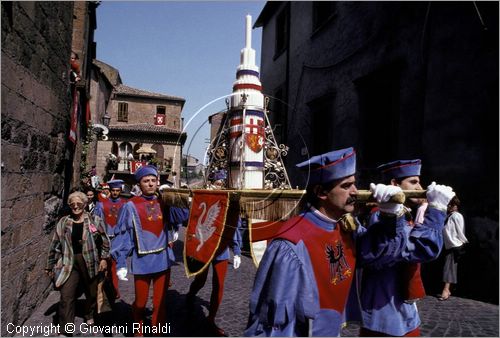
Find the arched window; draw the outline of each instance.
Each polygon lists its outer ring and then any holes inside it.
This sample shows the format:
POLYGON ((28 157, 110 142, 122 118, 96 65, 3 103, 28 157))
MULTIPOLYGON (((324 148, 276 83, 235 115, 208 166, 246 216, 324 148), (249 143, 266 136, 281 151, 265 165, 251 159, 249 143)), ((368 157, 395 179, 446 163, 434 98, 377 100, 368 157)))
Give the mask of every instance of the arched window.
POLYGON ((162 145, 158 144, 153 144, 152 147, 152 149, 156 151, 155 157, 157 160, 157 164, 159 168, 161 171, 165 171, 163 160, 164 156, 164 149, 162 145))
POLYGON ((152 147, 152 149, 156 151, 156 153, 155 157, 159 159, 163 159, 164 157, 164 150, 162 145, 158 144, 153 144, 152 147))
POLYGON ((118 144, 115 142, 112 143, 111 153, 115 155, 116 156, 118 156, 118 144))
POLYGON ((137 143, 133 148, 133 152, 134 158, 138 159, 139 157, 138 152, 137 154, 137 150, 141 148, 142 144, 143 143, 137 143))
POLYGON ((133 152, 131 144, 127 142, 124 142, 120 144, 119 149, 119 155, 120 160, 118 168, 118 170, 128 170, 128 154, 133 152))

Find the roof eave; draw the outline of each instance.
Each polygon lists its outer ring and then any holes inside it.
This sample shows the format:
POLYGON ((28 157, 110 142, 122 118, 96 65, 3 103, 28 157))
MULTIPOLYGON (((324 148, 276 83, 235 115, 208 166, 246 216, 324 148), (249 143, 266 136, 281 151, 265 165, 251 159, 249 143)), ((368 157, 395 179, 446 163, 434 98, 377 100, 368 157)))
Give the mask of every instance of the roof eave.
POLYGON ((153 96, 141 94, 131 93, 125 93, 116 91, 115 94, 118 96, 132 97, 139 98, 144 98, 161 100, 170 101, 182 102, 184 104, 186 100, 184 98, 170 97, 166 96, 166 97, 157 96, 153 96))
POLYGON ((284 1, 267 1, 261 12, 258 17, 253 26, 253 28, 256 28, 263 27, 265 23, 269 18, 272 14, 274 10, 280 6, 283 2, 284 1))

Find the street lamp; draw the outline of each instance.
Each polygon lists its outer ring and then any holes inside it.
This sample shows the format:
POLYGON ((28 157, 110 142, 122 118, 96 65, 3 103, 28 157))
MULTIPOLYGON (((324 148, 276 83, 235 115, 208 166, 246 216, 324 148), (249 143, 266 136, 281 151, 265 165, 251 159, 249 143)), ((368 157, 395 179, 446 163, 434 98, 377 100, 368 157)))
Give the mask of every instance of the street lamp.
POLYGON ((97 123, 92 125, 92 131, 97 135, 98 139, 99 140, 106 141, 108 140, 108 136, 109 131, 108 127, 109 127, 111 117, 106 112, 102 118, 102 120, 103 124, 97 124, 97 123))
POLYGON ((107 111, 104 116, 103 115, 102 119, 104 126, 109 127, 110 122, 111 118, 108 114, 107 111))

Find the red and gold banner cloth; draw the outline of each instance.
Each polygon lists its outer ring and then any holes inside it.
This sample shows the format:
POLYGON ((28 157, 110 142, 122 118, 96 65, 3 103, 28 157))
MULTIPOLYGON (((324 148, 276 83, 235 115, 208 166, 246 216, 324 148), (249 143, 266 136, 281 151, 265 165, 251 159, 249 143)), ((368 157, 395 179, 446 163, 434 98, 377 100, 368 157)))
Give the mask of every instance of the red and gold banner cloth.
POLYGON ((211 191, 194 192, 186 234, 184 249, 184 256, 186 273, 188 277, 195 275, 203 271, 210 263, 221 246, 227 216, 229 209, 229 193, 222 191, 211 191))

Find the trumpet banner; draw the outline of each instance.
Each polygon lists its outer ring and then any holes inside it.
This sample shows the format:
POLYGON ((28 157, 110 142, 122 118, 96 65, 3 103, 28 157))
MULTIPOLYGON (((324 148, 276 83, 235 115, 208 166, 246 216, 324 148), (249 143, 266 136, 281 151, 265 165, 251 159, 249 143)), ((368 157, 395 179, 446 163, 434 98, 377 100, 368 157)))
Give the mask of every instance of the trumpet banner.
POLYGON ((223 191, 214 191, 206 190, 195 192, 193 196, 184 244, 184 262, 187 276, 190 277, 198 274, 205 270, 213 259, 227 248, 228 243, 234 233, 238 219, 238 209, 233 207, 230 201, 228 193, 223 191))

